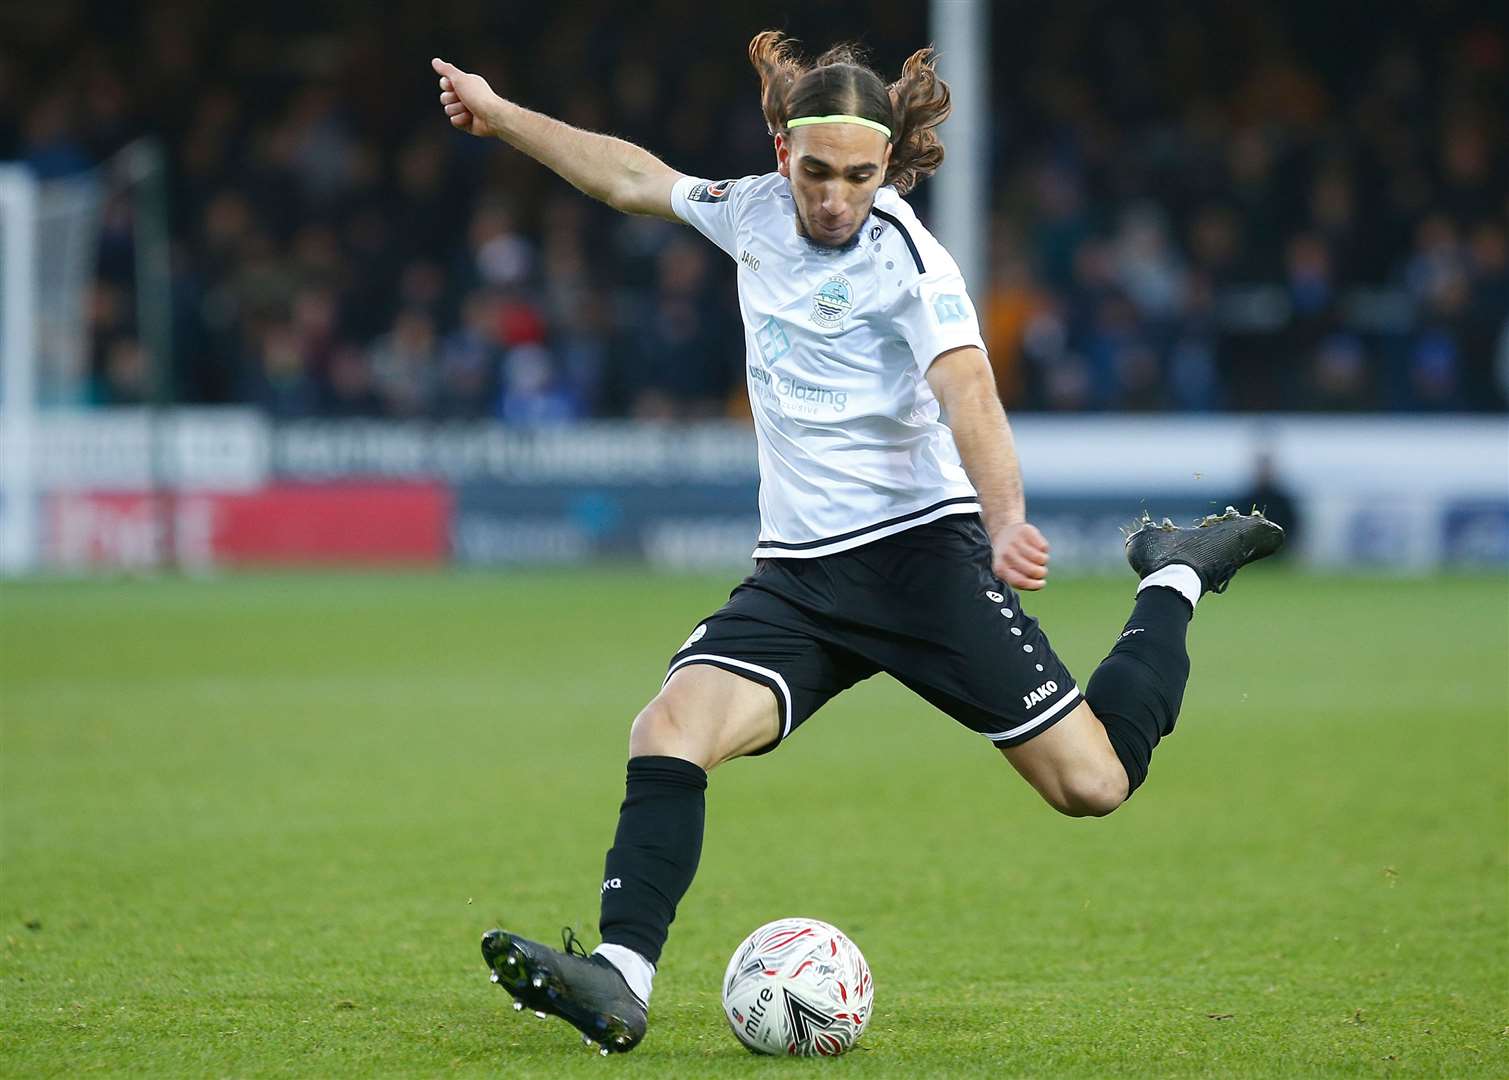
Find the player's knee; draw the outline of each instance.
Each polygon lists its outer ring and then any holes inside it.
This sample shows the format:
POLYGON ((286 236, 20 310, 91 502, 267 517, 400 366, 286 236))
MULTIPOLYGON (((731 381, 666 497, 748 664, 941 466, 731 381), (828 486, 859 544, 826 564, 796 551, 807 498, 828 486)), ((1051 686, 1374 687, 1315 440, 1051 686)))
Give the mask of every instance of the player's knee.
POLYGON ((657 755, 681 756, 677 753, 686 741, 687 733, 684 726, 678 722, 676 711, 662 694, 649 702, 634 719, 630 733, 630 756, 657 755))
POLYGON ((629 755, 633 757, 650 755, 676 757, 695 763, 708 770, 717 764, 715 741, 704 718, 676 703, 675 695, 662 692, 639 712, 630 728, 629 755))
POLYGON ((1100 817, 1108 815, 1125 802, 1129 794, 1127 778, 1123 769, 1118 769, 1081 774, 1064 780, 1045 796, 1052 806, 1061 813, 1074 817, 1100 817))

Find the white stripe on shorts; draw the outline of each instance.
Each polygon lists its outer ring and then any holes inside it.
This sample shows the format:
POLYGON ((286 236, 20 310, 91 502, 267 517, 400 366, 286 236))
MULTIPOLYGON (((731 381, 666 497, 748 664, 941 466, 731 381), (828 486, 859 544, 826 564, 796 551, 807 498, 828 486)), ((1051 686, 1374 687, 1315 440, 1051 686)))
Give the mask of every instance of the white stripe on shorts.
POLYGON ((1081 696, 1079 689, 1076 685, 1049 708, 1038 716, 1018 726, 1003 732, 993 733, 984 733, 987 738, 995 742, 1007 740, 1023 734, 1047 722, 1081 696))
POLYGON ((714 664, 726 664, 758 673, 774 681, 778 687, 783 698, 784 708, 784 722, 781 736, 782 740, 789 735, 792 727, 794 710, 790 690, 783 677, 777 672, 743 660, 709 654, 698 654, 680 658, 670 668, 662 685, 666 684, 677 669, 690 663, 703 662, 714 662, 714 664))

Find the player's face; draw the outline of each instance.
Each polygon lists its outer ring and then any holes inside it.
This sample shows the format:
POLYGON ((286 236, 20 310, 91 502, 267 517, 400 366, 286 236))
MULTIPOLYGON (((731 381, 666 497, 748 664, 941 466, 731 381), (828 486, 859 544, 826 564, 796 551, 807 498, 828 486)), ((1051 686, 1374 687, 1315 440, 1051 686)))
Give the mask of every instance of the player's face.
POLYGON ((798 127, 792 134, 776 137, 778 169, 791 183, 799 228, 810 241, 824 247, 843 247, 851 241, 869 214, 875 193, 883 181, 892 150, 888 141, 878 132, 854 124, 832 123, 798 127))

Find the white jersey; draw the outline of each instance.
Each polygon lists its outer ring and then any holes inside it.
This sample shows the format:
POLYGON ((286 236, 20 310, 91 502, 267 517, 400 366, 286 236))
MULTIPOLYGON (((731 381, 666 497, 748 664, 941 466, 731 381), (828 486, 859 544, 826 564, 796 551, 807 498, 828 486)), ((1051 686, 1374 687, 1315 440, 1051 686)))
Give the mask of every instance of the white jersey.
POLYGON ((975 313, 958 267, 892 187, 881 187, 854 245, 840 251, 820 248, 798 234, 789 181, 777 172, 716 183, 685 176, 672 188, 673 211, 738 262, 738 293, 746 340, 747 380, 759 447, 761 531, 755 557, 808 558, 844 551, 944 516, 980 511, 978 500, 924 373, 939 354, 965 345, 984 349, 975 313))

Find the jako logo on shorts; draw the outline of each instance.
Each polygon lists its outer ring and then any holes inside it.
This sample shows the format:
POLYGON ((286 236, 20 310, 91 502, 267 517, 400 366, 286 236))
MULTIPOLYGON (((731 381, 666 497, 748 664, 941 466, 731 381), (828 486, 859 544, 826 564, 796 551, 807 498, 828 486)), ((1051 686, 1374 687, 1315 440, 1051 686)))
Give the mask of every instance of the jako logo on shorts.
POLYGON ((1023 697, 1024 703, 1029 709, 1045 700, 1059 688, 1055 681, 1050 680, 1023 697))

